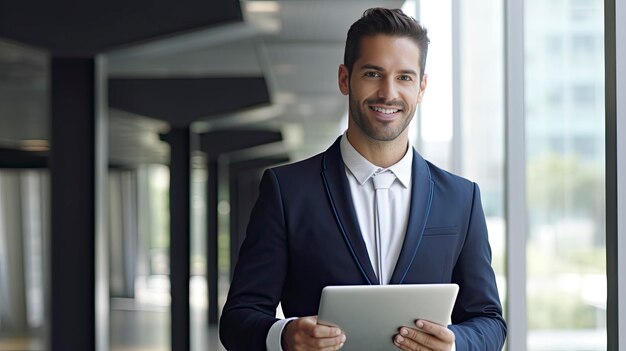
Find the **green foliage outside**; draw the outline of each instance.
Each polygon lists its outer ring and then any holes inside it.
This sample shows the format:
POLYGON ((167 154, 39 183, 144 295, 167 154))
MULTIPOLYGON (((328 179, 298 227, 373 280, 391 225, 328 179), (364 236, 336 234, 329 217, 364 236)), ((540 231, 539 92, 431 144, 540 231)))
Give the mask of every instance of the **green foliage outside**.
POLYGON ((546 253, 539 247, 529 245, 527 252, 527 275, 531 278, 528 282, 528 329, 594 329, 603 321, 598 320, 598 309, 583 298, 582 288, 600 288, 584 286, 585 282, 583 276, 588 275, 605 275, 604 252, 603 248, 591 248, 585 251, 573 252, 566 255, 551 255, 546 253), (570 287, 560 284, 559 277, 568 276, 580 276, 580 285, 575 285, 570 287))
POLYGON ((528 302, 528 329, 592 329, 602 327, 605 311, 584 297, 583 291, 598 293, 603 293, 600 286, 585 286, 589 278, 599 277, 605 274, 604 226, 604 175, 597 165, 588 163, 574 156, 553 154, 530 160, 527 173, 527 187, 529 215, 529 237, 527 250, 528 302))

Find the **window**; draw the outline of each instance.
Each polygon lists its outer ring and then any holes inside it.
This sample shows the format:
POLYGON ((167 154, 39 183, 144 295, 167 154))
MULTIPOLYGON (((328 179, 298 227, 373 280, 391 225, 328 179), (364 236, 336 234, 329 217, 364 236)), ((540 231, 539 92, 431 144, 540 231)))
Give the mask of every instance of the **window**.
POLYGON ((572 38, 572 48, 573 54, 578 55, 593 55, 596 47, 596 38, 591 34, 586 33, 584 34, 574 34, 572 38))
POLYGON ((604 183, 604 125, 598 115, 603 116, 604 74, 596 74, 603 62, 603 49, 595 40, 603 38, 603 2, 599 0, 576 0, 565 2, 561 10, 550 9, 543 0, 530 0, 525 2, 525 33, 526 55, 534 59, 525 61, 525 105, 534 107, 526 110, 526 156, 528 227, 526 250, 528 350, 606 350, 606 295, 604 183), (531 43, 540 42, 551 42, 557 34, 572 38, 572 51, 562 56, 559 69, 545 70, 553 58, 531 43), (563 90, 543 88, 551 82, 561 82, 563 90), (550 25, 550 18, 559 18, 563 25, 558 28, 550 25), (585 55, 594 64, 581 64, 579 55, 585 55), (558 102, 562 104, 562 109, 549 109, 558 102), (569 95, 569 99, 559 99, 563 92, 569 95))
POLYGON ((595 98, 596 91, 595 87, 591 84, 583 82, 576 82, 571 85, 573 103, 583 106, 588 107, 593 107, 596 103, 596 96, 595 98))
POLYGON ((504 73, 504 30, 503 25, 504 3, 500 1, 475 1, 465 0, 460 2, 461 7, 460 66, 461 101, 460 115, 461 131, 460 136, 461 148, 461 175, 479 183, 493 257, 492 264, 495 271, 502 304, 506 304, 505 243, 504 190, 504 73))

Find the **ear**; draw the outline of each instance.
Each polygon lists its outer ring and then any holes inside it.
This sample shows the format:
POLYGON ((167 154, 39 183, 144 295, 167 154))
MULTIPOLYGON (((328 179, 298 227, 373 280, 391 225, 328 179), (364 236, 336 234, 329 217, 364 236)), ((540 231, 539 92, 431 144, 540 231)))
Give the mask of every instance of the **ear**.
POLYGON ((417 100, 418 103, 421 103, 423 98, 423 95, 427 86, 428 75, 425 73, 420 84, 420 87, 417 100))
POLYGON ((344 64, 340 64, 339 66, 338 73, 338 80, 339 88, 342 94, 347 96, 349 93, 349 73, 348 69, 344 64))

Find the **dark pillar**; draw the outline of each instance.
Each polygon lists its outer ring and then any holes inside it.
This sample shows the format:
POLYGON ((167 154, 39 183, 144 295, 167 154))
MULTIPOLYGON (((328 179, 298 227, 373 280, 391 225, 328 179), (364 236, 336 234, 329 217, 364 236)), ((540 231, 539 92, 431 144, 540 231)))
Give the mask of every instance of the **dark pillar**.
POLYGON ((217 325, 218 321, 218 229, 218 162, 214 159, 208 159, 208 166, 207 201, 207 257, 208 299, 209 303, 208 308, 208 321, 210 325, 217 325))
POLYGON ((258 186, 261 180, 262 170, 257 169, 245 172, 242 171, 235 175, 231 173, 230 180, 230 204, 231 208, 230 219, 230 275, 231 281, 233 276, 235 267, 238 260, 239 249, 245 238, 247 226, 252 209, 258 197, 258 186))
POLYGON ((190 127, 173 127, 165 138, 171 147, 170 158, 170 274, 171 296, 171 351, 190 351, 190 312, 189 297, 190 289, 189 285, 190 277, 190 179, 190 127))
MULTIPOLYGON (((280 132, 260 130, 222 130, 201 134, 201 148, 207 155, 207 167, 208 173, 207 196, 207 274, 209 307, 208 314, 209 325, 218 325, 218 228, 218 199, 219 175, 218 158, 223 154, 264 144, 281 141, 283 136, 280 132)), ((224 186, 229 186, 229 179, 224 179, 224 186)), ((236 209, 231 205, 231 213, 236 209)))
POLYGON ((51 149, 49 166, 51 177, 51 323, 50 347, 52 351, 95 350, 95 166, 95 62, 93 58, 52 58, 51 63, 51 149))
POLYGON ((230 209, 230 274, 231 280, 238 258, 239 250, 246 235, 246 230, 253 207, 258 197, 258 189, 264 170, 272 166, 290 161, 288 156, 277 156, 265 158, 253 158, 248 160, 230 163, 229 171, 230 209))

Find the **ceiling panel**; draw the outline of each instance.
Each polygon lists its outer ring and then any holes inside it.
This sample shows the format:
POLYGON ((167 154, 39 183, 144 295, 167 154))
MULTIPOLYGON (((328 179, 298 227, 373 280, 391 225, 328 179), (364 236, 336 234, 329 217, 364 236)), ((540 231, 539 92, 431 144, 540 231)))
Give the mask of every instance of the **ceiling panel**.
POLYGON ((116 60, 109 65, 109 75, 114 78, 143 77, 163 78, 170 77, 231 77, 262 76, 263 72, 257 57, 257 49, 258 39, 248 39, 215 46, 203 47, 197 49, 144 57, 116 60))
POLYGON ((266 83, 264 77, 253 77, 235 78, 228 78, 123 78, 109 79, 108 84, 109 105, 118 109, 167 121, 174 126, 186 126, 202 117, 217 116, 255 106, 266 106, 270 101, 266 83))
POLYGON ((241 8, 238 1, 228 0, 180 0, 176 2, 160 0, 108 1, 104 0, 92 1, 60 0, 56 1, 40 1, 35 4, 29 1, 0 1, 0 36, 48 50, 59 55, 92 55, 109 49, 190 31, 242 20, 241 8))

